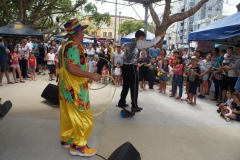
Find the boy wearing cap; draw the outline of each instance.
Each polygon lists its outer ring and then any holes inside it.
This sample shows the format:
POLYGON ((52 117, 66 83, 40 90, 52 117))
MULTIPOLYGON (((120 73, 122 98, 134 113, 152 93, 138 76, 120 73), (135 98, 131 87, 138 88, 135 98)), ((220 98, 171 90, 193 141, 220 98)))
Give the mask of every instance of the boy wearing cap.
POLYGON ((59 85, 60 107, 60 123, 61 143, 64 148, 70 148, 70 154, 85 157, 89 157, 95 155, 97 151, 94 149, 90 149, 86 147, 88 139, 91 133, 93 125, 93 121, 88 92, 88 85, 87 80, 89 78, 95 81, 99 81, 102 76, 96 73, 92 73, 88 72, 86 63, 86 59, 84 55, 84 49, 81 44, 83 40, 84 35, 83 30, 89 26, 81 26, 77 19, 74 19, 67 22, 64 26, 67 32, 67 36, 69 40, 66 44, 63 45, 59 52, 59 85))

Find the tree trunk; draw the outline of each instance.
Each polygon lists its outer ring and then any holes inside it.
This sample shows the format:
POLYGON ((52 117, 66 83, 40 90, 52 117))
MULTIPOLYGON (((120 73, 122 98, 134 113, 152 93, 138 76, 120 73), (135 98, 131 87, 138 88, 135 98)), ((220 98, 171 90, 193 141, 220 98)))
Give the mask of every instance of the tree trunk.
MULTIPOLYGON (((196 13, 205 3, 209 1, 210 0, 201 0, 192 8, 184 12, 174 14, 170 16, 170 5, 172 0, 165 0, 165 6, 163 15, 162 22, 160 22, 159 18, 152 5, 150 5, 149 9, 153 20, 156 25, 155 37, 161 34, 163 32, 167 30, 170 25, 178 21, 180 21, 189 17, 196 13)), ((163 43, 164 37, 161 37, 161 39, 158 44, 158 45, 161 49, 163 47, 163 43)))

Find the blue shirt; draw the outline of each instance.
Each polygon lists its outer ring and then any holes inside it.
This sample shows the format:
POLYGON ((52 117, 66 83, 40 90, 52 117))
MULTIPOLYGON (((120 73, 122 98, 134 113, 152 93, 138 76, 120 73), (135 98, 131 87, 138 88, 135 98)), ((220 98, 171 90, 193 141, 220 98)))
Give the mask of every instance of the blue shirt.
POLYGON ((149 53, 152 57, 156 59, 158 56, 160 52, 161 54, 161 52, 160 48, 156 48, 156 51, 153 47, 149 49, 149 53))
MULTIPOLYGON (((140 64, 144 63, 149 64, 151 62, 149 58, 145 57, 147 58, 143 59, 141 58, 138 63, 140 64)), ((139 70, 143 70, 141 71, 145 70, 149 70, 149 67, 142 65, 144 66, 139 67, 139 70)))
POLYGON ((0 44, 0 62, 6 61, 8 59, 8 55, 5 53, 6 49, 6 47, 2 44, 0 44))
POLYGON ((214 64, 215 69, 216 68, 219 68, 219 64, 218 66, 219 62, 220 64, 223 62, 224 58, 221 56, 219 56, 214 64))
POLYGON ((33 52, 35 56, 39 56, 38 51, 35 49, 38 49, 38 45, 39 44, 35 43, 33 45, 33 52))

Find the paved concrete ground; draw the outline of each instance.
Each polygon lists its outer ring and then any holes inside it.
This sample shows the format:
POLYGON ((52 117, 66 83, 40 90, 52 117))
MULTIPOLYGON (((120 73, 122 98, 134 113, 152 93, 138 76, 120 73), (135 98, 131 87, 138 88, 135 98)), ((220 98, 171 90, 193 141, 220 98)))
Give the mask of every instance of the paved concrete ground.
MULTIPOLYGON (((198 105, 193 107, 188 105, 184 102, 175 100, 167 95, 157 93, 156 86, 154 90, 149 90, 139 93, 139 105, 145 109, 131 118, 124 119, 119 116, 120 109, 115 106, 118 101, 121 88, 118 86, 116 94, 109 108, 102 114, 94 118, 94 128, 88 143, 89 146, 97 149, 99 154, 107 158, 119 146, 127 141, 131 142, 135 148, 139 151, 143 160, 240 160, 240 154, 239 150, 240 142, 239 134, 240 132, 240 123, 232 121, 227 122, 220 117, 216 112, 217 107, 209 99, 205 100, 197 100, 198 105)), ((0 88, 0 96, 4 101, 11 100, 14 106, 4 118, 0 120, 0 160, 46 160, 85 159, 87 158, 74 157, 69 154, 69 150, 65 149, 60 146, 59 125, 59 110, 58 106, 54 106, 40 97, 43 90, 49 82, 47 76, 37 76, 37 81, 28 81, 24 84, 6 84, 6 79, 4 79, 4 84, 0 88)), ((114 87, 111 85, 101 90, 90 92, 92 108, 94 113, 98 113, 106 105, 112 94, 114 87)), ((96 156, 88 159, 93 160, 102 160, 96 156)), ((98 83, 92 87, 100 87, 98 83)), ((127 101, 130 102, 129 96, 127 101)))

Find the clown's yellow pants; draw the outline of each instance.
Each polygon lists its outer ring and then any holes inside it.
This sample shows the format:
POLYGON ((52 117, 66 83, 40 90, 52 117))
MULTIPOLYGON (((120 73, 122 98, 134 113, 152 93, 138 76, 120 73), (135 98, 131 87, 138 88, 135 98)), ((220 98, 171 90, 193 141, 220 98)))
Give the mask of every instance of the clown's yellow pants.
POLYGON ((73 143, 76 145, 81 146, 85 146, 87 143, 87 141, 91 133, 93 125, 93 121, 92 114, 91 110, 86 111, 84 110, 78 110, 77 106, 71 103, 69 103, 63 100, 60 100, 60 126, 61 140, 64 141, 68 141, 73 139, 73 143))

